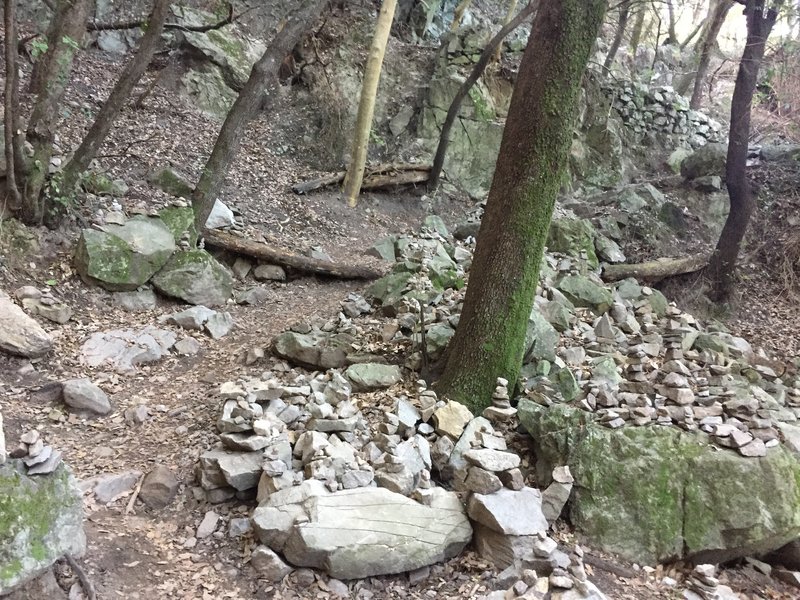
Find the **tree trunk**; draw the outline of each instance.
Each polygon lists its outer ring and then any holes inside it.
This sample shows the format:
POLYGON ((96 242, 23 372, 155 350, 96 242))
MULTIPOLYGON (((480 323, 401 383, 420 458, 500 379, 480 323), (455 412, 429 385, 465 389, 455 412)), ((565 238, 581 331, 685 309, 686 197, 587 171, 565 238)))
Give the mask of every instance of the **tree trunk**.
MULTIPOLYGON (((514 14, 517 8, 518 0, 509 0, 508 8, 503 23, 503 27, 507 26, 514 18, 514 14)), ((497 45, 493 55, 492 62, 500 62, 502 55, 502 43, 497 45)))
POLYGON ((744 11, 747 21, 747 39, 737 75, 732 100, 729 139, 726 167, 726 183, 730 199, 730 211, 707 269, 712 288, 711 295, 715 301, 724 301, 728 299, 732 290, 735 271, 735 265, 750 218, 755 209, 755 202, 746 170, 752 103, 759 70, 764 54, 767 39, 777 18, 777 8, 771 8, 764 14, 761 0, 748 0, 744 11))
POLYGON ((647 13, 647 4, 640 4, 636 10, 636 20, 631 34, 630 47, 634 59, 640 43, 645 22, 645 18, 647 13))
POLYGON ((631 0, 623 0, 619 7, 619 17, 617 30, 613 42, 605 59, 603 67, 606 72, 610 70, 623 39, 627 25, 631 0))
POLYGON ((676 18, 673 0, 666 0, 668 15, 668 39, 663 43, 668 44, 677 45, 678 41, 676 31, 676 18))
POLYGON ((385 52, 396 7, 396 0, 383 0, 376 25, 374 36, 364 74, 359 106, 354 133, 351 154, 351 160, 343 186, 343 193, 350 207, 356 206, 360 192, 366 162, 369 139, 373 118, 375 101, 385 52))
POLYGON ((693 110, 698 110, 702 103, 703 89, 710 64, 711 54, 717 42, 717 38, 728 13, 734 4, 733 0, 714 0, 714 4, 710 7, 706 30, 704 31, 697 60, 697 68, 694 80, 694 85, 690 105, 693 110))
POLYGON ((428 181, 428 188, 431 192, 437 188, 442 171, 445 157, 450 140, 450 132, 457 117, 464 98, 468 95, 469 91, 481 76, 486 67, 491 61, 495 48, 499 48, 504 38, 521 24, 535 11, 538 0, 531 0, 528 6, 523 9, 519 14, 502 28, 487 44, 469 76, 459 88, 451 103, 442 128, 436 152, 428 181))
POLYGON ((68 194, 72 193, 82 173, 88 168, 108 134, 117 116, 150 63, 159 43, 170 5, 170 0, 154 0, 153 8, 148 20, 147 28, 136 54, 127 65, 82 142, 63 171, 62 184, 62 191, 68 194))
POLYGON ((20 209, 21 196, 17 185, 15 169, 16 161, 14 145, 16 118, 18 106, 17 81, 17 41, 15 7, 16 0, 4 0, 4 16, 5 42, 4 46, 6 73, 4 107, 4 152, 6 163, 6 198, 3 206, 0 210, 0 217, 4 214, 6 207, 15 212, 20 209))
POLYGON ((198 232, 202 232, 223 184, 228 165, 238 149, 244 126, 256 116, 264 98, 265 94, 270 95, 278 84, 277 74, 282 62, 326 6, 328 0, 303 0, 299 8, 288 17, 282 28, 276 35, 260 59, 253 66, 250 76, 225 119, 211 154, 203 170, 199 181, 192 194, 191 200, 195 216, 195 224, 198 232))
POLYGON ((460 26, 464 14, 471 4, 472 0, 461 0, 454 10, 454 14, 450 29, 451 32, 455 32, 460 26))
POLYGON ((539 269, 555 200, 563 180, 583 75, 607 6, 607 0, 544 0, 538 8, 512 97, 495 172, 479 234, 460 323, 448 349, 445 370, 435 389, 444 397, 464 403, 476 413, 489 405, 497 377, 505 377, 515 386, 521 368, 527 325, 538 281, 539 269))
POLYGON ((63 0, 57 15, 57 26, 52 29, 47 41, 48 47, 46 64, 40 89, 35 102, 26 132, 26 140, 31 144, 33 151, 32 159, 26 164, 22 210, 21 215, 24 222, 31 224, 41 223, 45 215, 45 206, 42 192, 48 175, 57 125, 59 118, 59 108, 71 75, 74 56, 84 35, 90 0, 63 0))

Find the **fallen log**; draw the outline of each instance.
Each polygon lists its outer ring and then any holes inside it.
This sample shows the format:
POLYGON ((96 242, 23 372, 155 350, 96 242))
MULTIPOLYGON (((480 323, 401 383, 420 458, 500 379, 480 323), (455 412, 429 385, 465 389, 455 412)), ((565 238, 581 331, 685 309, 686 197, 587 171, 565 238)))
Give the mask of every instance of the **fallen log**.
MULTIPOLYGON (((361 190, 378 189, 391 186, 427 182, 431 167, 424 164, 383 164, 366 170, 361 190)), ((346 175, 345 171, 294 184, 291 189, 295 194, 305 194, 326 187, 342 183, 346 175)))
POLYGON ((690 273, 700 270, 707 265, 711 256, 707 254, 700 254, 686 257, 674 258, 661 258, 648 262, 632 264, 603 264, 602 278, 606 281, 616 281, 631 277, 638 279, 653 281, 661 280, 672 276, 690 273))
POLYGON ((374 269, 365 267, 345 265, 304 256, 264 243, 234 235, 225 231, 213 230, 204 230, 203 237, 207 244, 242 255, 298 270, 302 272, 346 279, 377 279, 384 274, 374 269))

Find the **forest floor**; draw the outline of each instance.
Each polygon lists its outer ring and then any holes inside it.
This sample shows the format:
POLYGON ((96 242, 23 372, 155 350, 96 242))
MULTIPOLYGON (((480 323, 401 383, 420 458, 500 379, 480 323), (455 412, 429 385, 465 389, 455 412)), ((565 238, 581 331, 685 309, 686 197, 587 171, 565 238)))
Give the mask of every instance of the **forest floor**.
MULTIPOLYGON (((63 454, 79 479, 134 470, 146 472, 159 463, 174 469, 182 483, 177 500, 159 512, 138 504, 126 515, 127 496, 103 507, 86 496, 88 549, 81 563, 101 599, 181 599, 334 598, 340 588, 328 585, 327 577, 299 571, 277 585, 261 580, 246 562, 255 543, 251 537, 230 538, 225 528, 192 546, 189 541, 206 511, 214 509, 223 519, 250 514, 252 503, 231 502, 211 506, 193 493, 197 456, 217 442, 215 388, 222 382, 263 372, 264 365, 244 366, 243 356, 249 348, 269 346, 270 339, 296 321, 335 316, 347 292, 362 292, 365 283, 294 276, 288 283, 266 284, 271 296, 262 306, 228 306, 237 326, 231 334, 218 340, 204 339, 202 352, 193 357, 171 356, 128 377, 81 365, 79 347, 92 333, 121 327, 134 328, 156 324, 159 316, 181 309, 176 303, 162 300, 156 311, 130 314, 114 306, 109 293, 85 285, 72 271, 69 251, 77 236, 77 221, 57 232, 39 231, 43 250, 38 256, 6 257, 0 272, 0 287, 10 293, 22 285, 48 286, 75 311, 72 319, 61 327, 48 327, 57 338, 55 353, 33 363, 0 355, 0 385, 6 436, 11 445, 22 432, 36 428, 63 454), (111 396, 115 412, 98 420, 58 419, 45 387, 48 382, 89 376, 111 396), (152 417, 141 425, 131 425, 122 417, 126 408, 148 404, 152 417)), ((365 195, 356 211, 347 208, 334 191, 299 197, 290 192, 289 185, 310 175, 301 158, 271 150, 291 142, 277 134, 266 117, 249 126, 237 159, 230 167, 224 200, 239 211, 247 228, 257 229, 272 243, 299 250, 319 245, 337 261, 376 266, 363 251, 383 235, 418 228, 424 216, 434 209, 450 225, 463 219, 474 203, 458 198, 434 201, 415 190, 365 195)), ((145 184, 146 175, 160 165, 173 164, 194 180, 211 148, 219 124, 158 88, 139 110, 125 110, 103 152, 101 167, 131 187, 121 202, 128 213, 162 207, 170 199, 145 184)), ((796 356, 800 316, 796 300, 779 291, 773 277, 754 259, 729 327, 768 349, 779 350, 786 359, 796 356)), ((474 598, 493 590, 494 569, 469 549, 459 557, 432 568, 429 575, 412 584, 405 574, 349 583, 353 598, 474 598)), ((69 92, 60 143, 69 148, 76 143, 99 99, 104 98, 121 65, 104 54, 82 54, 69 92)), ((589 575, 611 599, 678 598, 681 592, 660 582, 665 575, 682 578, 682 564, 650 571, 639 568, 634 578, 619 578, 597 568, 589 575)), ((721 572, 721 581, 750 598, 793 598, 797 593, 745 566, 735 565, 721 572)), ((99 197, 73 209, 85 221, 110 199, 99 197)), ((575 543, 568 526, 560 523, 556 537, 564 543, 575 543)), ((59 568, 63 583, 75 580, 66 566, 59 568)), ((636 567, 605 558, 629 570, 636 567)))

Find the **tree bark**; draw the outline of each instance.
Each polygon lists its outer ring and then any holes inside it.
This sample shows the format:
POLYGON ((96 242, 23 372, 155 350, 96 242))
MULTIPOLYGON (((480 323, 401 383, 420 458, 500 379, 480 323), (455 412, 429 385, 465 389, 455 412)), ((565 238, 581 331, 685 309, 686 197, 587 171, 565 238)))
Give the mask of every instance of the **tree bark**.
POLYGON ((634 27, 631 34, 630 47, 632 53, 634 57, 640 43, 642 34, 644 27, 647 10, 647 4, 641 3, 636 10, 636 19, 634 23, 634 27))
POLYGON ((14 212, 19 210, 21 201, 20 192, 16 182, 14 140, 16 133, 16 119, 18 106, 17 79, 17 48, 16 17, 15 12, 16 0, 4 0, 4 17, 5 39, 4 49, 5 55, 6 77, 4 89, 4 152, 6 163, 6 201, 0 213, 1 217, 7 207, 14 212))
POLYGON ((454 14, 450 29, 451 32, 455 32, 460 26, 464 14, 471 4, 472 0, 461 0, 454 10, 454 14))
POLYGON ((73 192, 81 174, 88 168, 108 134, 116 118, 150 63, 159 43, 171 2, 170 0, 154 0, 153 7, 148 21, 148 25, 137 52, 127 65, 83 140, 70 161, 62 171, 62 190, 69 195, 73 192))
POLYGON ((228 165, 238 149, 244 126, 256 116, 266 93, 269 96, 278 84, 277 73, 285 57, 294 47, 327 5, 327 0, 303 0, 299 8, 291 14, 259 60, 253 66, 250 76, 224 121, 213 149, 191 198, 197 231, 202 232, 223 184, 228 165))
POLYGON ((730 211, 709 264, 706 270, 712 287, 710 294, 714 301, 726 301, 732 292, 736 262, 749 221, 755 209, 755 201, 746 171, 746 163, 749 139, 752 103, 760 66, 764 55, 767 40, 777 18, 777 8, 771 8, 764 14, 762 0, 747 0, 744 11, 747 21, 747 39, 737 75, 732 100, 729 139, 726 167, 726 183, 730 199, 730 211))
POLYGON ((702 103, 703 89, 710 64, 711 54, 717 42, 718 36, 728 14, 734 3, 732 0, 714 0, 709 10, 709 15, 707 19, 707 26, 702 37, 697 60, 697 66, 690 106, 694 110, 698 110, 702 103))
POLYGON ((350 207, 356 207, 362 183, 366 162, 369 139, 374 113, 374 108, 378 85, 382 68, 382 64, 396 8, 396 0, 383 0, 377 22, 368 60, 365 68, 359 106, 353 138, 350 164, 348 168, 343 187, 343 193, 350 207))
MULTIPOLYGON (((513 20, 515 11, 517 10, 518 0, 509 0, 507 12, 505 17, 503 21, 503 28, 507 25, 513 20)), ((502 55, 502 44, 498 44, 495 50, 493 55, 492 62, 500 62, 502 55)))
POLYGON ((445 370, 436 387, 441 396, 464 403, 477 414, 490 403, 497 377, 504 377, 515 386, 522 363, 527 325, 538 281, 539 269, 555 200, 563 180, 583 74, 607 7, 607 0, 543 0, 539 5, 512 97, 495 172, 479 234, 460 322, 448 349, 445 370))
POLYGON ((48 47, 46 65, 42 73, 43 77, 27 128, 26 139, 31 145, 33 149, 32 159, 26 164, 21 215, 24 222, 31 224, 41 223, 45 215, 45 204, 42 192, 49 172, 49 167, 59 115, 59 108, 71 75, 74 56, 84 35, 90 0, 63 0, 59 7, 59 11, 54 17, 57 26, 52 28, 47 41, 48 47))
POLYGON ((609 71, 615 59, 617 53, 622 42, 627 26, 629 16, 631 0, 623 0, 619 7, 619 16, 618 25, 614 39, 604 62, 603 66, 605 71, 609 71))
POLYGON ((708 254, 703 254, 677 258, 660 258, 656 260, 643 263, 625 264, 604 264, 602 276, 605 281, 616 281, 631 277, 652 282, 678 275, 690 273, 700 270, 708 264, 710 258, 708 254))
POLYGON ((204 239, 207 244, 239 254, 291 268, 301 272, 345 279, 376 279, 382 276, 381 272, 367 267, 344 265, 333 262, 302 256, 277 247, 240 237, 224 231, 216 230, 205 230, 204 239))
POLYGON ((499 47, 505 37, 522 23, 536 10, 537 0, 531 0, 529 4, 513 19, 508 23, 492 38, 484 49, 478 61, 474 66, 469 76, 460 87, 450 105, 440 135, 428 182, 428 189, 432 191, 437 189, 443 168, 446 152, 450 142, 450 132, 459 112, 462 103, 472 87, 482 75, 487 65, 491 62, 495 49, 499 47))
POLYGON ((676 31, 676 18, 673 0, 665 0, 667 5, 668 15, 668 39, 663 43, 668 44, 677 45, 678 41, 676 31))

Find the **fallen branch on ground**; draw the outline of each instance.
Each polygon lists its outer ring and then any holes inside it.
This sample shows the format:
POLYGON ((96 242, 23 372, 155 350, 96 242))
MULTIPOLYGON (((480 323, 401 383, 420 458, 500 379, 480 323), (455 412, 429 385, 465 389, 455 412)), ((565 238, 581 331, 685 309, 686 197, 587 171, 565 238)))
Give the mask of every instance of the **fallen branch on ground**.
POLYGON ((686 257, 674 258, 660 258, 649 262, 633 264, 607 264, 603 266, 602 278, 606 281, 616 281, 630 277, 652 281, 656 281, 677 275, 691 273, 699 270, 706 266, 711 258, 709 254, 700 254, 686 257))
MULTIPOLYGON (((366 170, 364 179, 361 189, 378 189, 391 186, 427 182, 430 171, 430 165, 422 164, 383 164, 366 170)), ((291 190, 297 194, 303 194, 329 186, 341 183, 346 175, 346 171, 336 173, 293 185, 291 190)))
POLYGON ((81 585, 88 600, 96 600, 97 598, 94 586, 87 576, 85 572, 77 562, 70 554, 66 554, 65 557, 71 569, 77 577, 81 585))
POLYGON ((366 267, 343 265, 336 263, 304 256, 264 243, 237 236, 227 232, 216 230, 204 230, 203 237, 207 244, 242 255, 298 270, 302 272, 346 279, 376 279, 382 276, 381 272, 366 267))
POLYGON ((637 573, 631 569, 615 564, 611 562, 589 554, 584 554, 584 563, 588 565, 626 579, 633 579, 637 578, 637 573))

